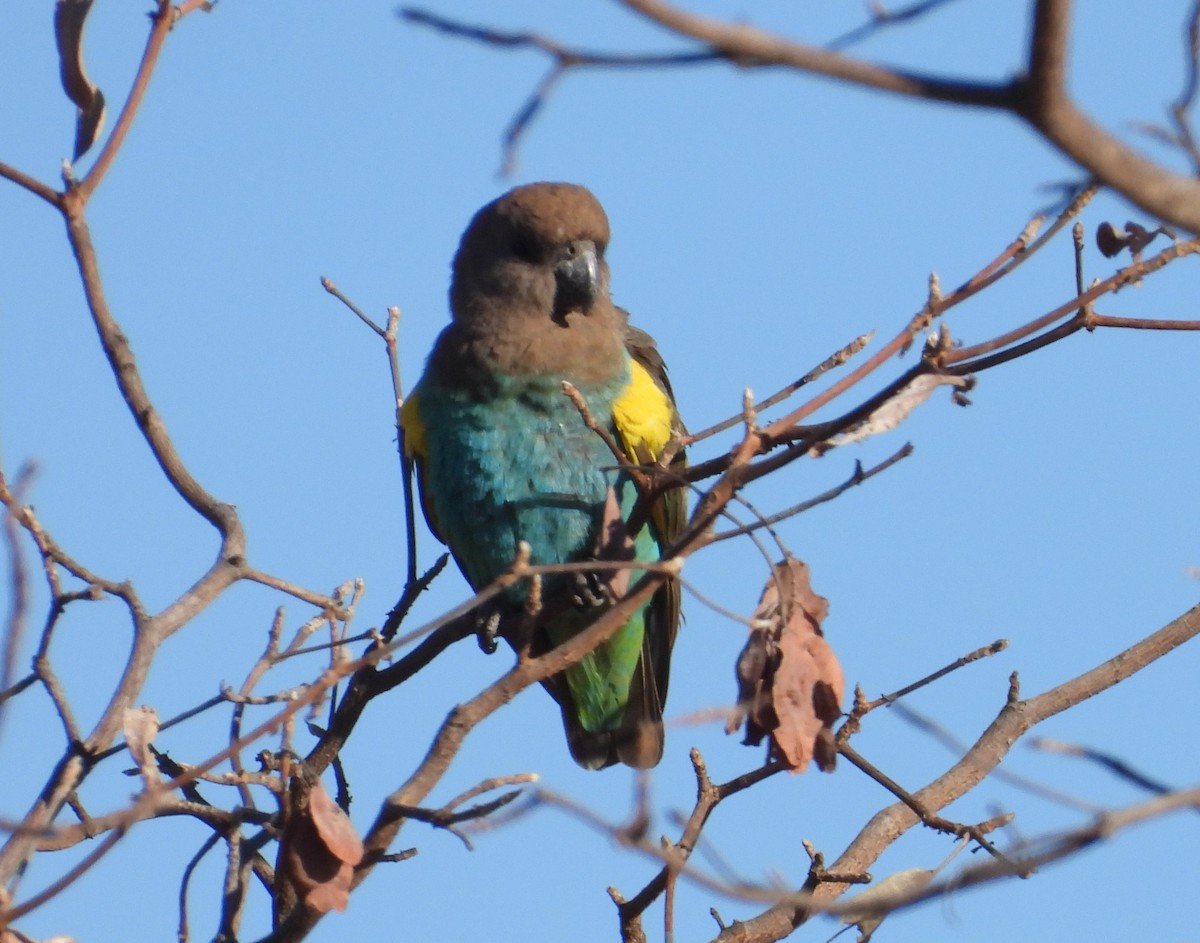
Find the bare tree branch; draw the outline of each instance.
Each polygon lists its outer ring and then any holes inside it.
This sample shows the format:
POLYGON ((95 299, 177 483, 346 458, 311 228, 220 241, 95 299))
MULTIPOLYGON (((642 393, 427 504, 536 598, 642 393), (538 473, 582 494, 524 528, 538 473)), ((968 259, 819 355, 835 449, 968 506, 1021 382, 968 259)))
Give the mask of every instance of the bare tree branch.
MULTIPOLYGON (((1113 657, 1089 671, 1028 700, 1020 700, 1014 677, 1006 705, 967 753, 951 769, 912 795, 925 809, 938 810, 969 791, 1000 763, 1014 742, 1035 725, 1117 684, 1200 633, 1200 605, 1113 657)), ((920 820, 904 803, 895 803, 875 814, 833 865, 832 870, 852 872, 866 871, 887 847, 920 820)), ((801 903, 781 902, 756 917, 729 927, 716 938, 721 943, 760 943, 782 939, 807 920, 812 911, 801 903)), ((848 889, 845 883, 829 882, 810 888, 813 902, 822 907, 848 889)))
MULTIPOLYGON (((626 8, 675 34, 701 43, 695 61, 718 56, 742 68, 781 66, 911 98, 1004 111, 1022 118, 1053 146, 1103 184, 1118 190, 1150 214, 1195 233, 1200 231, 1200 181, 1174 173, 1144 157, 1098 125, 1074 104, 1064 89, 1071 4, 1065 0, 1041 0, 1036 4, 1026 73, 1009 83, 994 83, 968 79, 948 80, 931 75, 894 69, 844 55, 836 51, 796 42, 744 23, 730 23, 696 14, 661 0, 619 0, 626 8)), ((573 64, 575 54, 552 40, 518 33, 522 45, 532 45, 555 57, 556 65, 536 91, 509 135, 506 153, 561 71, 573 64)), ((518 45, 510 34, 448 22, 445 31, 495 45, 518 45)), ((621 54, 592 54, 612 65, 673 64, 635 56, 623 63, 621 54)), ((428 24, 442 21, 435 14, 406 10, 408 18, 428 24)))

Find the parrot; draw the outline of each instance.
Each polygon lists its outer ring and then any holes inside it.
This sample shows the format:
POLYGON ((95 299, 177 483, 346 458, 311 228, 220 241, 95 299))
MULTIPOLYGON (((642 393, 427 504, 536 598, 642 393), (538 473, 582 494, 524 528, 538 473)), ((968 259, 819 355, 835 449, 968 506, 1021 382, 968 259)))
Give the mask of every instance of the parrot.
MULTIPOLYGON (((431 532, 447 546, 468 583, 478 591, 512 568, 521 543, 527 544, 531 564, 558 564, 599 559, 657 561, 683 531, 687 500, 683 488, 657 489, 637 534, 624 529, 639 499, 638 487, 563 388, 564 380, 576 387, 595 423, 605 428, 632 464, 652 466, 683 432, 663 359, 650 335, 629 324, 629 313, 612 302, 605 251, 610 237, 609 219, 595 195, 577 184, 544 182, 518 186, 479 209, 467 226, 453 259, 449 303, 451 320, 436 340, 422 374, 401 408, 402 447, 416 473, 420 501, 431 532), (614 551, 610 535, 615 523, 623 536, 614 551)), ((668 686, 670 658, 681 617, 681 584, 672 577, 603 645, 543 684, 560 706, 569 752, 581 767, 597 770, 619 762, 638 769, 657 766, 665 748, 662 715, 668 686)), ((533 628, 527 651, 536 657, 589 626, 614 596, 612 572, 549 575, 543 581, 544 599, 568 598, 533 628)), ((519 581, 501 599, 511 625, 528 595, 527 581, 519 581)), ((680 449, 669 463, 677 474, 687 463, 680 449)), ((641 573, 634 568, 624 583, 636 582, 641 573)))

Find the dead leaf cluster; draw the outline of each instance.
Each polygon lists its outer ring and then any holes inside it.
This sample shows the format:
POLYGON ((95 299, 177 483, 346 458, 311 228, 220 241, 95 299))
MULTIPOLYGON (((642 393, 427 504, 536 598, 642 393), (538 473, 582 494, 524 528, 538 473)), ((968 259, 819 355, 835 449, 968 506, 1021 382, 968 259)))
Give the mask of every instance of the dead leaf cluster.
POLYGON ((343 911, 347 906, 355 866, 362 861, 363 845, 348 816, 330 797, 318 779, 309 791, 307 804, 294 810, 285 827, 281 840, 281 862, 298 896, 315 912, 324 913, 333 910, 343 911))
POLYGON ((807 564, 790 556, 773 567, 753 617, 754 625, 736 665, 739 688, 738 711, 726 730, 731 733, 745 718, 745 744, 754 746, 770 734, 772 755, 784 761, 793 772, 803 772, 814 758, 822 771, 832 771, 837 757, 831 727, 840 715, 845 686, 842 670, 820 627, 828 612, 828 601, 814 592, 810 584, 807 564))

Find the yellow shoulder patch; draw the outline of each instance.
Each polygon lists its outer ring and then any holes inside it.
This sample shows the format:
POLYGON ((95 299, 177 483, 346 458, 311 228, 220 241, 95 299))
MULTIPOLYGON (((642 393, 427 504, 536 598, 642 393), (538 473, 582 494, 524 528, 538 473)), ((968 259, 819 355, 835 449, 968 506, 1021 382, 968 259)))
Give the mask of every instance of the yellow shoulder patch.
POLYGON ((424 458, 427 454, 426 429, 421 419, 418 398, 418 389, 414 388, 403 404, 400 410, 400 425, 404 433, 404 447, 405 455, 410 459, 416 457, 424 458))
POLYGON ((433 506, 432 496, 426 488, 424 466, 428 453, 426 427, 420 415, 419 386, 412 390, 400 409, 399 421, 403 436, 404 455, 410 461, 416 476, 417 489, 420 502, 430 529, 435 536, 444 543, 439 530, 433 506))
POLYGON ((652 461, 658 459, 672 435, 674 407, 666 393, 659 387, 641 364, 634 359, 631 363, 631 382, 613 404, 613 417, 623 448, 632 461, 638 462, 648 452, 652 461))

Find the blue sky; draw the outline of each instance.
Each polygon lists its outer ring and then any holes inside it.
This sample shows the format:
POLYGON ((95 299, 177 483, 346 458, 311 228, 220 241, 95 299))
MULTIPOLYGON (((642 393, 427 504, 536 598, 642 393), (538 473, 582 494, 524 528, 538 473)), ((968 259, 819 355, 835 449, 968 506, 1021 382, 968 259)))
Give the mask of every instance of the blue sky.
MULTIPOLYGON (((890 338, 923 303, 929 271, 953 287, 992 258, 1076 171, 1011 117, 896 100, 777 70, 588 71, 566 76, 522 142, 515 176, 499 180, 500 135, 547 65, 535 52, 487 49, 402 24, 390 3, 221 2, 211 15, 191 15, 172 33, 141 115, 88 213, 109 297, 183 457, 203 484, 242 513, 256 566, 320 590, 363 576, 359 630, 380 622, 404 582, 403 525, 388 373, 380 344, 319 287, 324 274, 380 319, 389 304, 403 309, 401 365, 411 383, 445 318, 449 260, 469 215, 513 183, 559 178, 589 185, 609 211, 614 294, 664 350, 684 417, 694 429, 738 411, 745 386, 765 396, 869 329, 890 338)), ((746 494, 764 511, 817 493, 911 440, 916 453, 882 477, 780 529, 832 606, 826 630, 850 681, 872 695, 895 689, 997 637, 1010 649, 913 696, 910 705, 970 743, 1001 708, 1012 670, 1030 695, 1093 667, 1196 602, 1196 359, 1195 336, 1097 331, 982 375, 968 410, 937 395, 897 432, 787 469, 746 494)), ((8 472, 33 459, 40 470, 31 496, 45 526, 73 555, 104 576, 132 579, 152 607, 174 599, 212 559, 215 535, 168 488, 138 437, 102 360, 57 215, 6 183, 0 186, 0 455, 8 472)), ((547 808, 478 838, 476 851, 414 823, 399 838, 421 855, 377 872, 312 939, 383 933, 433 941, 528 939, 616 940, 608 884, 632 895, 656 870, 563 814, 547 808)), ((1065 919, 1080 938, 1181 940, 1194 929, 1178 887, 1195 869, 1185 849, 1193 816, 1153 823, 1045 873, 907 912, 879 931, 896 939, 1057 937, 1065 919)), ((777 777, 718 809, 705 839, 746 880, 802 882, 806 837, 832 859, 890 796, 846 765, 830 776, 777 777)), ((1139 18, 1115 0, 1093 0, 1076 10, 1072 90, 1100 121, 1174 163, 1130 124, 1160 120, 1181 83, 1183 2, 1163 0, 1139 18)), ((175 820, 143 825, 71 891, 27 921, 27 933, 159 941, 174 933, 177 875, 206 835, 201 825, 175 820)), ((1166 783, 1194 785, 1199 738, 1189 702, 1198 663, 1194 643, 1115 689, 1043 725, 1037 733, 1110 751, 1166 783)), ((744 628, 690 599, 674 662, 667 755, 652 779, 656 831, 675 833, 669 816, 693 802, 688 747, 699 746, 718 780, 746 771, 760 756, 714 727, 682 724, 693 713, 728 703, 744 628)), ((360 829, 420 758, 443 715, 509 666, 466 642, 369 709, 345 755, 360 829)), ((48 5, 10 4, 0 14, 0 159, 53 183, 73 140, 73 111, 59 87, 48 5)), ((535 689, 476 729, 432 805, 489 776, 528 771, 615 821, 628 814, 635 780, 625 769, 587 774, 569 762, 554 704, 535 689)), ((167 718, 241 679, 259 653, 278 597, 241 585, 167 645, 141 699, 167 718)), ((863 56, 932 72, 1000 80, 1019 67, 1028 3, 961 0, 922 24, 885 31, 859 48, 863 56)), ((429 9, 506 30, 535 29, 583 47, 654 51, 681 45, 609 4, 445 2, 429 9)), ((102 710, 129 642, 121 607, 109 601, 74 610, 56 637, 55 664, 83 721, 102 710)), ((955 337, 982 341, 1060 304, 1073 290, 1071 240, 1063 236, 1014 276, 951 314, 955 337)), ((6 713, 0 735, 0 815, 20 816, 61 744, 56 719, 33 692, 6 713)), ((98 4, 87 29, 87 67, 116 110, 144 44, 144 5, 98 4)), ((856 741, 861 753, 913 789, 949 767, 953 754, 895 714, 879 711, 856 741)), ((823 43, 862 21, 859 4, 709 3, 692 7, 823 43)), ((1014 837, 1081 824, 1081 812, 990 780, 946 812, 965 822, 1015 810, 1014 837)), ((1126 805, 1142 795, 1092 767, 1017 745, 1004 767, 1095 804, 1126 805)), ((724 606, 749 615, 766 576, 757 553, 735 542, 697 556, 685 574, 724 606)), ((1189 258, 1098 306, 1110 315, 1195 318, 1196 260, 1189 258)), ((758 908, 684 885, 676 904, 677 940, 713 936, 710 905, 730 921, 758 908)), ((159 741, 179 761, 200 759, 221 744, 226 719, 213 715, 170 730, 159 741)), ((889 849, 873 872, 937 866, 952 841, 918 829, 889 849)), ((114 760, 84 786, 92 814, 118 807, 136 787, 114 760)), ((223 862, 211 855, 193 881, 193 936, 208 935, 223 862)), ((465 598, 465 582, 447 573, 413 616, 429 619, 465 598)), ((1147 220, 1118 200, 1101 195, 1083 222, 1147 220)), ((51 881, 71 852, 31 867, 26 892, 51 881)), ((277 687, 311 677, 314 665, 281 668, 277 687)), ((825 940, 835 925, 819 921, 795 938, 825 940)), ((1114 268, 1089 245, 1089 278, 1114 268)), ((251 913, 246 939, 263 929, 261 906, 251 913)), ((288 602, 291 628, 310 614, 288 602)), ((422 563, 439 548, 422 532, 422 563)), ((646 924, 662 938, 657 907, 646 924)))

